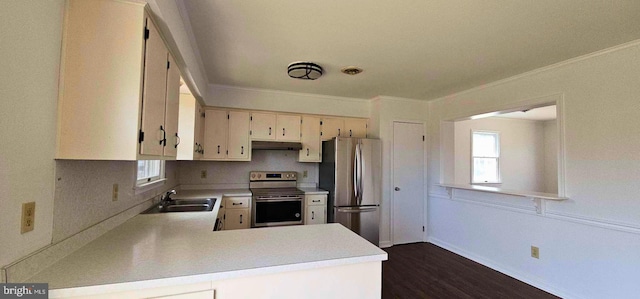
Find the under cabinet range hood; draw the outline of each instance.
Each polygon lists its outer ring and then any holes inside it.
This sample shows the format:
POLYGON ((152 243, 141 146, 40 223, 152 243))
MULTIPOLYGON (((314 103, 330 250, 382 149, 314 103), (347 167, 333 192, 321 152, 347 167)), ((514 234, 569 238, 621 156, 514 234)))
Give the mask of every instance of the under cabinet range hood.
POLYGON ((252 141, 252 149, 255 150, 301 150, 303 145, 299 142, 286 142, 266 141, 252 141))

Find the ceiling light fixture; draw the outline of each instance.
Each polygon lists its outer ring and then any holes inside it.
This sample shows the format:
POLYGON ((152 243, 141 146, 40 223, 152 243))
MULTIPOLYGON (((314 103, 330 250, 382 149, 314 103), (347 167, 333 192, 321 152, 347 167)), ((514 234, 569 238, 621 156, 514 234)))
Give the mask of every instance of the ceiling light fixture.
POLYGON ((288 65, 288 74, 291 78, 307 80, 315 80, 322 76, 324 70, 320 66, 314 63, 310 62, 295 62, 288 65))
POLYGON ((348 75, 356 75, 363 72, 363 69, 353 66, 349 66, 342 69, 341 72, 348 75))

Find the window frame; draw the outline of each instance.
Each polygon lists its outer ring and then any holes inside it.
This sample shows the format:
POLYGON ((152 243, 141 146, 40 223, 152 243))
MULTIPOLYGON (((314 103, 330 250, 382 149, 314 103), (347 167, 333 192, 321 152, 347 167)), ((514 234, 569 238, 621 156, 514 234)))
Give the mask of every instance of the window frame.
POLYGON ((156 185, 162 183, 166 180, 165 160, 137 160, 135 170, 135 184, 136 188, 142 188, 156 185), (138 176, 138 171, 139 163, 144 161, 159 161, 159 175, 147 178, 139 179, 138 176))
POLYGON ((470 136, 470 157, 471 155, 470 164, 470 180, 472 185, 491 184, 502 184, 501 167, 501 162, 500 164, 501 156, 501 135, 499 131, 482 130, 478 130, 472 129, 470 136), (496 157, 482 156, 474 156, 474 149, 473 151, 474 144, 473 139, 475 133, 490 134, 496 136, 496 145, 497 153, 496 157), (475 164, 475 158, 484 159, 495 159, 497 167, 496 172, 496 181, 476 181, 474 176, 475 164))

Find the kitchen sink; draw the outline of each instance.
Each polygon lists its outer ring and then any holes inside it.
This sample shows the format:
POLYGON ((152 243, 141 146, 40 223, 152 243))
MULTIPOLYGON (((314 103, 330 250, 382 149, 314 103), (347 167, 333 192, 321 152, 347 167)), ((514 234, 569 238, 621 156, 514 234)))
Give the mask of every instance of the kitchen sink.
POLYGON ((143 212, 142 214, 154 214, 158 213, 179 212, 193 212, 200 211, 205 212, 212 211, 215 203, 215 198, 210 199, 183 199, 171 200, 167 202, 163 205, 161 203, 143 212))

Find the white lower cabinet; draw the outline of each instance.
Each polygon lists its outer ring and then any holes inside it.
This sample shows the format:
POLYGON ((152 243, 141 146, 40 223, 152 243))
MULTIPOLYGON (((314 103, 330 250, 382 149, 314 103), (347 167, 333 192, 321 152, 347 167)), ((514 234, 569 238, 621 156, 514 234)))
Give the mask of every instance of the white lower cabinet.
POLYGON ((326 223, 327 207, 326 203, 327 195, 305 195, 305 217, 304 224, 307 225, 318 224, 322 224, 326 223))
POLYGON ((223 230, 227 230, 240 229, 250 228, 251 222, 250 205, 251 201, 251 197, 224 197, 223 200, 224 211, 223 218, 224 223, 223 230))

